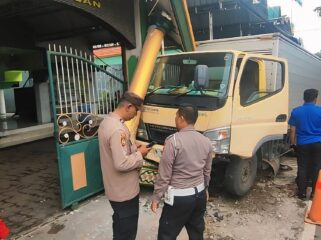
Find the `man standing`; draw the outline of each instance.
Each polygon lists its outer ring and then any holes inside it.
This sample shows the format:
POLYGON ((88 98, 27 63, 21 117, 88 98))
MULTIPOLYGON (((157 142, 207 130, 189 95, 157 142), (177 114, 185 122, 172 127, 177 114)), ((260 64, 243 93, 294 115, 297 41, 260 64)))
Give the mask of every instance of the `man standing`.
POLYGON ((124 122, 130 120, 136 116, 137 112, 141 106, 143 101, 140 97, 133 93, 129 92, 125 92, 114 112, 110 113, 101 123, 98 131, 100 154, 101 167, 106 195, 109 200, 114 212, 113 217, 113 239, 118 240, 133 240, 136 238, 139 210, 139 170, 143 163, 143 157, 147 154, 150 149, 145 146, 137 146, 131 143, 130 137, 130 133, 124 122))
POLYGON ((308 89, 304 91, 304 104, 301 106, 294 109, 289 120, 290 130, 290 143, 292 147, 297 149, 297 158, 298 170, 297 174, 298 196, 301 200, 306 198, 307 181, 310 177, 312 180, 312 194, 313 194, 319 170, 321 169, 321 107, 317 106, 316 103, 318 95, 318 90, 314 89, 308 89))
POLYGON ((176 113, 175 122, 178 132, 168 137, 165 142, 163 154, 159 166, 159 173, 154 188, 153 200, 151 206, 152 211, 156 212, 162 197, 165 193, 165 203, 159 223, 158 240, 175 240, 184 226, 185 226, 190 239, 202 240, 205 226, 204 219, 204 214, 206 209, 207 195, 208 197, 207 189, 210 179, 212 160, 212 148, 210 140, 195 130, 194 125, 198 117, 198 112, 197 108, 191 105, 181 105, 176 113))

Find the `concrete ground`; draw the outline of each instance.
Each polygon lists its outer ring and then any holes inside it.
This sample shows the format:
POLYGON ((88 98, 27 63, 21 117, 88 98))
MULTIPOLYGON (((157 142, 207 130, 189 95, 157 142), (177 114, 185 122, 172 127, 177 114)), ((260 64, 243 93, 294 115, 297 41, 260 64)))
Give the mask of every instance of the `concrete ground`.
MULTIPOLYGON (((77 210, 69 212, 55 220, 37 228, 21 237, 20 240, 25 239, 29 239, 40 240, 44 239, 48 240, 61 239, 80 239, 93 239, 97 240, 106 239, 112 239, 112 210, 109 203, 104 195, 100 195, 82 204, 77 210)), ((158 223, 161 211, 156 214, 152 213, 149 209, 150 202, 149 198, 151 195, 151 189, 143 189, 140 200, 140 207, 139 228, 138 230, 137 239, 146 240, 155 240, 157 235, 158 223)), ((178 239, 183 240, 188 239, 185 231, 183 231, 178 239)))
MULTIPOLYGON (((106 198, 101 194, 81 203, 77 210, 61 210, 58 183, 58 175, 55 148, 53 139, 46 140, 25 144, 11 148, 1 149, 0 160, 0 218, 4 219, 11 232, 9 239, 81 239, 112 239, 111 220, 112 210, 106 198)), ((288 158, 283 161, 289 167, 289 171, 282 171, 274 178, 258 177, 256 184, 249 194, 242 198, 236 199, 223 192, 213 195, 208 204, 205 220, 206 224, 205 239, 228 240, 302 240, 321 240, 321 227, 304 223, 304 215, 309 202, 298 200, 295 196, 296 187, 294 181, 296 170, 295 159, 288 158)), ((140 200, 140 218, 137 240, 143 240, 156 239, 160 210, 156 216, 149 209, 152 188, 143 188, 140 200)), ((180 235, 179 240, 188 239, 185 230, 180 235)))
POLYGON ((48 218, 58 213, 62 212, 60 205, 59 185, 55 145, 53 138, 43 140, 3 149, 0 149, 0 218, 4 220, 10 230, 12 236, 38 225, 44 222, 48 218))
MULTIPOLYGON (((112 221, 111 223, 112 210, 104 195, 99 195, 84 203, 77 210, 66 212, 58 218, 49 220, 48 222, 24 233, 24 235, 16 239, 23 240, 33 239, 40 240, 44 239, 53 240, 59 239, 63 240, 76 239, 74 240, 91 239, 97 240, 104 239, 112 239, 112 221)), ((207 229, 205 235, 206 240, 214 239, 221 240, 257 239, 266 240, 288 240, 292 239, 309 240, 321 240, 321 227, 309 224, 304 224, 302 219, 299 227, 303 228, 300 234, 295 238, 287 237, 286 233, 281 239, 278 234, 271 238, 271 233, 276 232, 283 227, 281 225, 272 229, 266 230, 262 223, 255 222, 255 230, 251 230, 251 224, 248 226, 241 225, 237 226, 230 224, 225 220, 216 223, 221 226, 215 226, 210 223, 211 216, 206 215, 207 229), (223 226, 230 234, 221 235, 220 229, 223 226), (220 234, 212 235, 207 234, 212 231, 219 230, 220 234), (240 235, 230 235, 235 229, 240 235), (266 237, 261 236, 262 229, 264 230, 266 237)), ((158 221, 161 213, 160 209, 156 215, 149 210, 151 189, 143 189, 140 201, 140 212, 139 227, 137 236, 137 240, 155 240, 157 235, 158 221)), ((184 229, 177 240, 187 240, 188 237, 184 229)), ((208 206, 208 212, 211 212, 208 206)), ((285 218, 284 222, 288 221, 285 218)))
MULTIPOLYGON (((204 235, 206 240, 283 240, 321 240, 321 228, 318 226, 304 223, 304 216, 310 201, 301 201, 295 197, 295 187, 294 180, 296 168, 294 159, 287 159, 283 162, 289 166, 289 171, 281 171, 276 178, 258 177, 256 184, 250 193, 242 198, 236 199, 223 192, 211 197, 207 207, 206 217, 205 215, 206 229, 204 235)), ((63 239, 80 239, 112 239, 112 221, 111 223, 112 210, 105 196, 101 195, 85 202, 75 211, 67 212, 63 215, 57 218, 49 220, 46 224, 37 227, 25 233, 20 239, 63 239)), ((139 228, 137 238, 139 240, 149 240, 156 239, 160 212, 156 215, 151 212, 149 208, 152 189, 143 187, 140 199, 140 213, 139 228)), ((183 240, 189 239, 184 230, 178 239, 183 240)))
MULTIPOLYGON (((304 230, 302 234, 302 240, 321 240, 321 225, 316 225, 308 223, 304 223, 304 230)), ((308 209, 310 209, 312 203, 310 200, 307 205, 308 205, 308 209)))
POLYGON ((306 223, 305 222, 304 229, 301 240, 321 240, 321 226, 317 225, 316 225, 306 223))

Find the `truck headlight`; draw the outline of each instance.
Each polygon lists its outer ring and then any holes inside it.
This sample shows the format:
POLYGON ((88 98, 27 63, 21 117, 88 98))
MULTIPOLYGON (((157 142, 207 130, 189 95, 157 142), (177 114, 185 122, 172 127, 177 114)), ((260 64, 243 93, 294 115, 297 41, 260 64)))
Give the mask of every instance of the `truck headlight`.
POLYGON ((143 121, 140 121, 137 131, 137 135, 135 136, 139 139, 144 140, 149 140, 149 139, 146 127, 143 121))
POLYGON ((223 128, 215 129, 204 132, 204 136, 208 137, 211 141, 213 149, 213 152, 219 154, 226 154, 229 152, 230 144, 230 127, 225 127, 227 128, 223 128))

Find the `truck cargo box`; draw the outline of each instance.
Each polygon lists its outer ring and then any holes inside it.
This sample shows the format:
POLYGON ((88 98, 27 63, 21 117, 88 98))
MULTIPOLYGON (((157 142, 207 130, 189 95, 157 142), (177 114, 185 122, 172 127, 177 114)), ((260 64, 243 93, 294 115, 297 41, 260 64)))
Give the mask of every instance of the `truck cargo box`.
POLYGON ((310 88, 314 88, 318 89, 321 95, 321 59, 306 50, 286 37, 279 33, 274 33, 272 34, 268 34, 231 38, 199 42, 197 50, 200 51, 223 50, 238 50, 246 52, 272 55, 287 59, 289 67, 289 111, 303 103, 303 90, 310 88))

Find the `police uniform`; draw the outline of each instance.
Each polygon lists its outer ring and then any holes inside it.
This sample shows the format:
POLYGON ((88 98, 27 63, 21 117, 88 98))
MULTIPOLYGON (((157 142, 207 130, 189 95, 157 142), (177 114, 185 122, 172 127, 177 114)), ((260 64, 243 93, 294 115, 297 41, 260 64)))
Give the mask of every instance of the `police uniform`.
POLYGON ((106 196, 109 200, 114 211, 113 218, 113 239, 124 239, 128 240, 135 239, 137 231, 138 216, 139 210, 139 173, 138 169, 142 166, 143 162, 142 154, 138 151, 136 145, 131 143, 129 130, 122 119, 116 113, 109 113, 100 125, 98 133, 99 141, 100 157, 102 173, 106 196))
POLYGON ((153 200, 159 202, 170 186, 174 195, 174 201, 172 206, 165 202, 159 224, 158 240, 175 240, 183 227, 185 226, 190 239, 195 239, 199 240, 203 239, 203 232, 205 227, 204 220, 204 215, 206 208, 206 194, 205 189, 209 186, 212 162, 212 149, 210 140, 199 133, 192 127, 189 126, 170 136, 166 139, 163 153, 159 167, 159 173, 154 188, 153 200))

